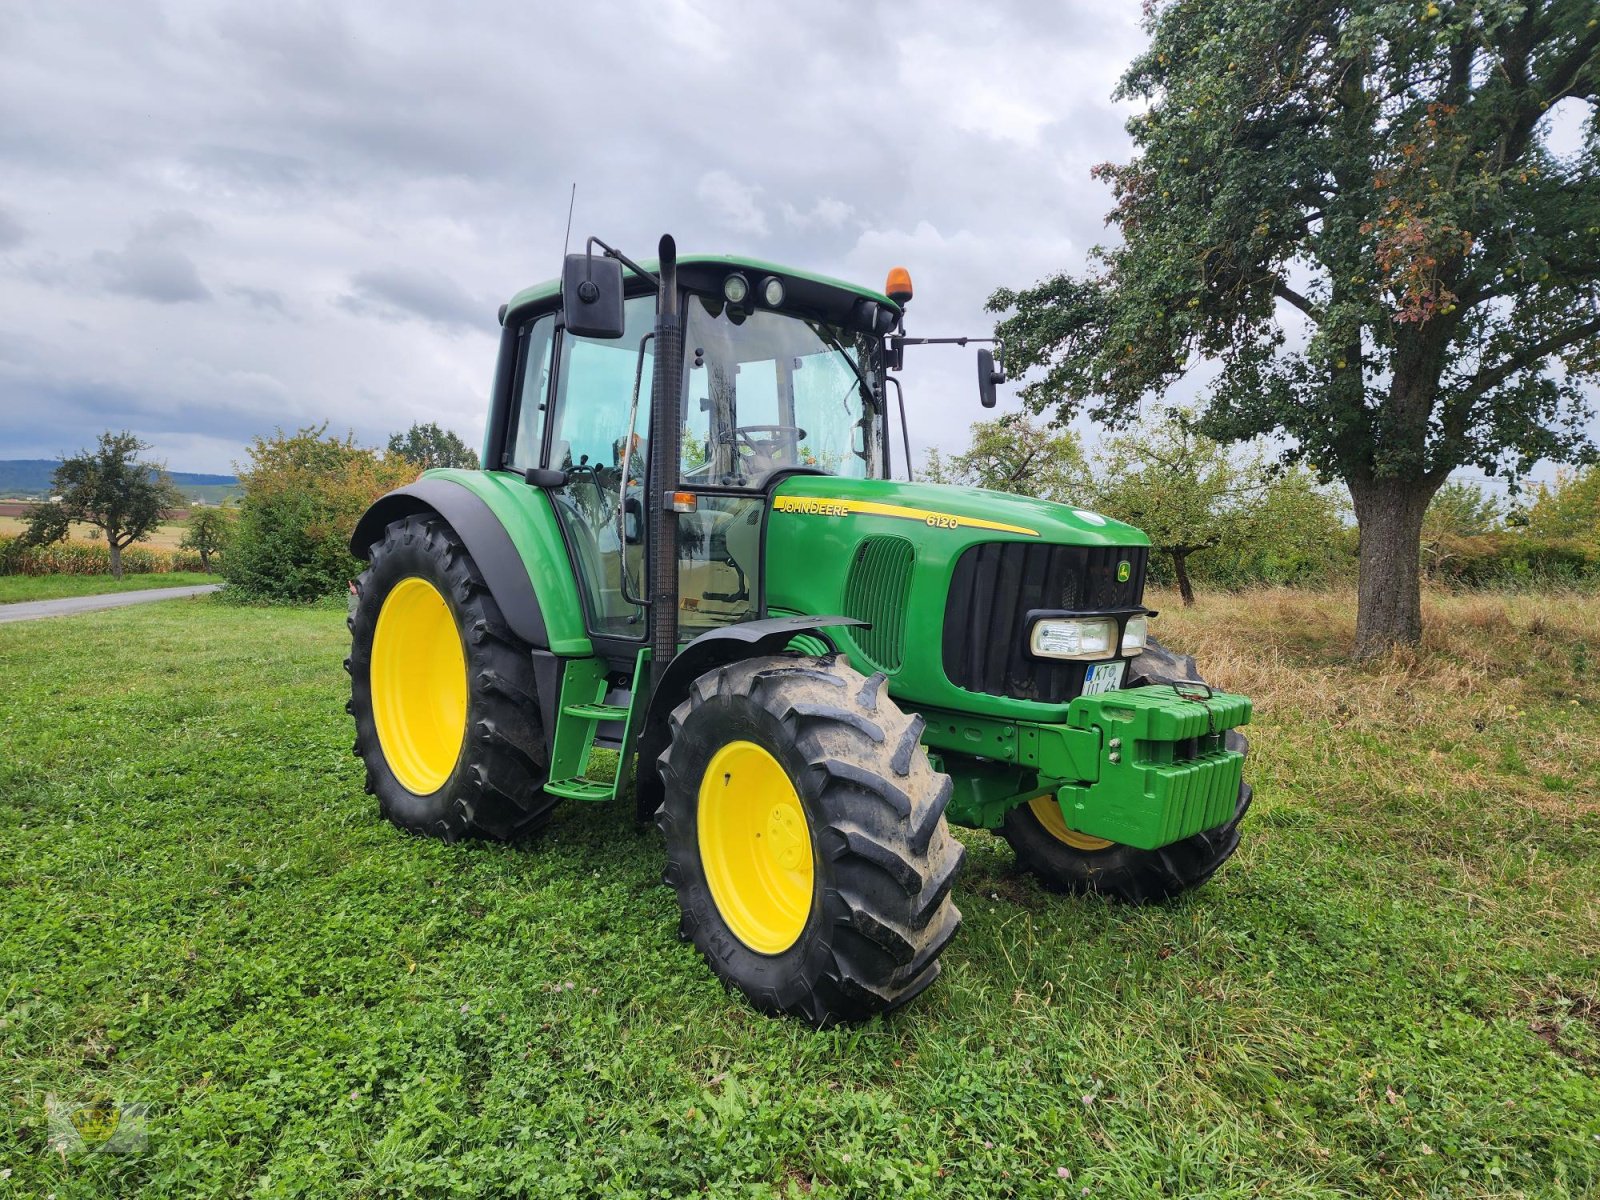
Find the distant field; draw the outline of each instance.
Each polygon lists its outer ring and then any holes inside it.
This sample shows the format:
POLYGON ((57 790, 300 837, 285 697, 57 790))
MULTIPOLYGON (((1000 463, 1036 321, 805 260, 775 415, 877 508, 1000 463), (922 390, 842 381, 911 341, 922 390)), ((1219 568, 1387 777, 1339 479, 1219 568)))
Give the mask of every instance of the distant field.
MULTIPOLYGON (((184 535, 185 527, 183 523, 170 523, 159 526, 148 540, 135 544, 155 548, 176 549, 184 535)), ((72 535, 74 539, 104 544, 104 537, 91 526, 76 523, 72 528, 72 535)), ((26 521, 16 517, 0 516, 0 536, 20 534, 26 527, 26 521)))
POLYGON ((657 833, 637 828, 626 805, 562 804, 550 829, 525 847, 418 840, 379 821, 351 747, 343 613, 185 601, 0 629, 0 1061, 0 1162, 14 1196, 353 1196, 1262 1197, 1581 1197, 1600 1188, 1600 606, 1590 594, 1430 597, 1427 654, 1350 663, 1353 597, 1277 591, 1160 606, 1160 636, 1199 655, 1212 680, 1258 698, 1249 773, 1257 792, 1239 853, 1208 885, 1176 904, 1139 909, 1044 894, 991 834, 960 830, 970 853, 956 896, 966 919, 937 984, 898 1016, 824 1034, 755 1015, 681 942, 657 833), (98 1095, 150 1105, 146 1151, 64 1159, 47 1151, 46 1095, 78 1105, 98 1095))
POLYGON ((43 600, 160 588, 195 586, 222 582, 221 576, 192 572, 128 574, 120 582, 108 575, 0 576, 0 604, 43 600))

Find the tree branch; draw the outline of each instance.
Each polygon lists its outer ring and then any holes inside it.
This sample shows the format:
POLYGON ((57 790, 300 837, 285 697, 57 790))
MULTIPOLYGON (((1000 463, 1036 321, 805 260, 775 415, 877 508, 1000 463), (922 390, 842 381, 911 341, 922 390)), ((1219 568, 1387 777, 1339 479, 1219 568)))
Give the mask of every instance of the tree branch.
POLYGON ((1273 294, 1279 298, 1284 300, 1300 311, 1315 323, 1321 325, 1322 315, 1320 311, 1309 299, 1293 289, 1280 280, 1274 280, 1273 287, 1273 294))
POLYGON ((1600 335, 1600 315, 1590 320, 1568 328, 1538 341, 1526 344, 1493 368, 1481 369, 1473 376, 1460 396, 1461 401, 1469 402, 1480 397, 1521 370, 1525 369, 1545 358, 1589 337, 1600 335))

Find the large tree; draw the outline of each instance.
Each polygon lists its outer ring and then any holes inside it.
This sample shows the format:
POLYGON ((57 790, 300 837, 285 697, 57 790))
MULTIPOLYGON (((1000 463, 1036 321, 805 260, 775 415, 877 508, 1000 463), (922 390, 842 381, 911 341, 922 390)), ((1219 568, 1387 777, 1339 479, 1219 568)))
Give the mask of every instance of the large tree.
POLYGON ((477 469, 480 465, 477 453, 465 444, 457 434, 443 428, 435 422, 413 424, 406 432, 392 434, 388 440, 387 453, 391 456, 397 456, 423 469, 446 467, 477 469))
POLYGON ((967 450, 947 457, 936 447, 930 448, 921 476, 929 482, 972 486, 1061 502, 1073 503, 1084 478, 1084 459, 1076 435, 1066 427, 1051 428, 1020 413, 1011 413, 971 425, 971 442, 967 450))
POLYGON ((27 540, 39 542, 65 539, 73 522, 89 524, 100 530, 108 544, 112 576, 122 579, 122 550, 149 537, 171 511, 185 503, 182 494, 173 486, 161 463, 139 459, 151 447, 130 432, 100 434, 96 448, 62 459, 53 474, 53 499, 31 510, 27 540))
POLYGON ((1280 431, 1301 456, 1348 486, 1360 528, 1359 653, 1420 639, 1419 550, 1423 516, 1433 495, 1457 466, 1515 476, 1538 460, 1592 457, 1584 386, 1600 377, 1600 13, 1591 0, 1167 0, 1146 5, 1151 45, 1124 75, 1119 94, 1143 106, 1128 126, 1138 151, 1129 163, 1098 168, 1115 193, 1111 221, 1122 234, 1084 277, 1060 275, 1025 291, 998 290, 991 299, 1012 364, 1038 372, 1022 394, 1037 410, 1056 405, 1119 426, 1204 358, 1217 364, 1206 384, 1204 429, 1227 440, 1280 431), (1555 108, 1567 128, 1581 128, 1579 149, 1559 157, 1548 143, 1555 108))

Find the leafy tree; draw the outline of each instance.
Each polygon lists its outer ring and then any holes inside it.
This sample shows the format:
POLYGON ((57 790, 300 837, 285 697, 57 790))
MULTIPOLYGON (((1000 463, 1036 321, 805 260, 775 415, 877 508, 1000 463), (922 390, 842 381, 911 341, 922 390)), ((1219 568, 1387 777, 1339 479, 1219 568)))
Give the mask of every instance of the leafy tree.
POLYGON ((200 556, 203 570, 210 571, 210 557, 224 552, 233 529, 234 513, 226 508, 214 507, 198 509, 190 516, 180 548, 196 551, 200 556))
POLYGON ((112 576, 120 580, 123 576, 122 551, 131 544, 148 539, 170 510, 181 506, 185 499, 172 484, 162 464, 138 459, 151 446, 129 432, 100 434, 96 448, 61 460, 52 477, 52 488, 57 498, 31 509, 24 540, 32 545, 64 540, 73 522, 92 524, 107 540, 112 576))
POLYGON ((444 467, 476 469, 480 466, 477 453, 468 447, 459 436, 433 422, 413 424, 405 433, 397 433, 390 436, 387 447, 387 455, 399 457, 421 469, 444 467))
POLYGON ((1544 538, 1570 538, 1600 545, 1600 466, 1591 466, 1581 471, 1559 471, 1554 485, 1541 485, 1527 514, 1528 533, 1544 538))
POLYGON ((921 476, 930 482, 971 486, 1069 503, 1082 487, 1085 460, 1077 438, 1070 430, 1030 420, 1025 414, 1014 413, 972 424, 970 447, 946 460, 936 446, 929 450, 921 476))
POLYGON ((72 520, 64 506, 58 503, 47 503, 32 505, 26 512, 26 526, 18 541, 19 546, 41 546, 66 541, 70 535, 72 520))
POLYGON ((1452 470, 1465 465, 1514 476, 1539 460, 1592 456, 1583 386, 1600 376, 1600 125, 1600 23, 1592 0, 1152 0, 1147 9, 1151 46, 1126 71, 1118 93, 1143 105, 1128 127, 1138 150, 1131 162, 1096 169, 1112 186, 1121 244, 1100 251, 1088 276, 1059 275, 1024 291, 999 290, 991 298, 1012 363, 1041 372, 1023 393, 1034 408, 1080 409, 1113 427, 1129 421, 1145 394, 1162 391, 1204 357, 1220 364, 1206 395, 1205 432, 1229 440, 1280 430, 1296 453, 1348 487, 1361 530, 1357 650, 1364 655, 1420 639, 1419 546, 1426 507, 1452 470), (1563 159, 1549 149, 1545 115, 1556 102, 1588 109, 1582 150, 1563 159))
POLYGON ((1355 531, 1347 524, 1348 504, 1304 466, 1277 468, 1257 496, 1229 512, 1223 537, 1215 547, 1197 554, 1192 562, 1195 578, 1231 588, 1256 584, 1315 584, 1345 578, 1354 571, 1355 531))
POLYGON ((1500 526, 1504 516, 1499 500, 1474 483, 1458 480, 1444 483, 1435 494, 1424 516, 1423 535, 1425 541, 1447 535, 1459 537, 1475 536, 1492 532, 1500 526))
POLYGON ((1090 502, 1095 509, 1141 528, 1149 537, 1154 550, 1169 562, 1184 605, 1193 605, 1195 597, 1189 566, 1191 556, 1242 537, 1256 507, 1267 492, 1273 473, 1265 453, 1258 448, 1241 454, 1199 432, 1190 414, 1174 410, 1143 428, 1106 440, 1095 457, 1090 502))
POLYGON ((237 521, 220 567, 232 591, 248 599, 304 601, 343 593, 362 566, 349 552, 348 540, 358 519, 374 499, 413 478, 415 467, 403 458, 380 458, 375 451, 356 445, 351 437, 328 436, 326 423, 286 434, 280 429, 271 436, 252 439, 249 463, 238 468, 242 491, 237 521))

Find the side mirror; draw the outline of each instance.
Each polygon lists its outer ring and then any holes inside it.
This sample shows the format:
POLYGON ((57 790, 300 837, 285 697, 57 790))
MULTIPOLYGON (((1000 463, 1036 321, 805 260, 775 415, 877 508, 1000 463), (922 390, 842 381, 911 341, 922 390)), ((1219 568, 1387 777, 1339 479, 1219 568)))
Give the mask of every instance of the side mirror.
POLYGON ((993 354, 987 349, 979 349, 977 353, 977 363, 980 400, 983 407, 992 409, 997 404, 996 386, 1005 381, 1004 372, 995 369, 993 354))
POLYGON ((630 545, 638 545, 643 539, 643 505, 637 497, 626 497, 623 504, 623 522, 625 542, 630 545))
POLYGON ((562 298, 565 328, 574 335, 602 339, 618 339, 625 333, 623 267, 619 260, 587 254, 572 254, 565 257, 562 275, 562 298))

